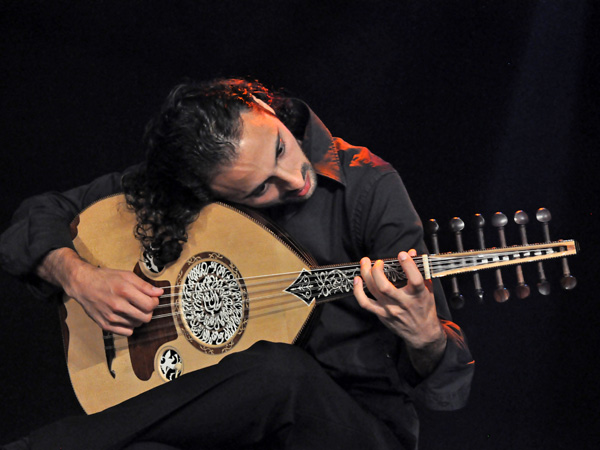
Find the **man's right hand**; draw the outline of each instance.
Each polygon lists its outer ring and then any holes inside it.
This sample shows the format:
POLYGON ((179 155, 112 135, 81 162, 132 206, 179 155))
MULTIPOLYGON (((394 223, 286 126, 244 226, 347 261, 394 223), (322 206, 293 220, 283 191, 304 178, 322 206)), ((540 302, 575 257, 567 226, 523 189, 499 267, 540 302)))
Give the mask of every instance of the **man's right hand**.
POLYGON ((84 261, 71 248, 59 248, 48 253, 36 270, 37 275, 49 282, 61 287, 69 297, 73 298, 83 307, 86 312, 103 330, 126 336, 130 336, 135 328, 151 320, 153 311, 159 303, 158 297, 163 294, 163 289, 158 288, 143 280, 132 272, 96 267, 84 261))

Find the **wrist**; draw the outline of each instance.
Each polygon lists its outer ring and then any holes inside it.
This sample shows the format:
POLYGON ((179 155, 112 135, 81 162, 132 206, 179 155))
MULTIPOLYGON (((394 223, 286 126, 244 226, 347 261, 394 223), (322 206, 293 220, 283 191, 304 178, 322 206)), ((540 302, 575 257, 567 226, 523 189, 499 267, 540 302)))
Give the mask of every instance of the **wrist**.
POLYGON ((418 340, 416 344, 406 341, 409 358, 413 366, 418 374, 425 377, 432 373, 439 362, 442 358, 446 348, 447 342, 447 336, 441 324, 438 319, 439 329, 426 339, 418 340))
POLYGON ((437 347, 441 345, 445 346, 446 336, 441 323, 437 317, 430 323, 420 327, 417 333, 413 336, 405 340, 408 346, 417 351, 421 351, 437 347))
POLYGON ((51 251, 46 255, 36 270, 36 274, 46 281, 60 287, 66 292, 71 290, 73 282, 84 268, 87 264, 79 256, 75 251, 70 248, 60 248, 51 251))

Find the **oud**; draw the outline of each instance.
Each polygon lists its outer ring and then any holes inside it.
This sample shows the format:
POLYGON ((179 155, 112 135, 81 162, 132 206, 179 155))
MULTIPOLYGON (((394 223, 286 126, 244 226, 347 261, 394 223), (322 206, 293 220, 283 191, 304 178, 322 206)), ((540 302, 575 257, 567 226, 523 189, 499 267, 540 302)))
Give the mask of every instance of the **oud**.
MULTIPOLYGON (((61 321, 68 370, 75 393, 84 410, 90 414, 106 409, 187 373, 216 364, 228 353, 243 351, 260 340, 294 343, 298 340, 317 305, 352 293, 354 276, 360 275, 359 264, 352 264, 318 267, 309 255, 262 218, 220 203, 207 205, 189 229, 188 240, 179 259, 163 268, 157 268, 145 259, 138 241, 134 237, 135 215, 127 206, 123 195, 115 195, 94 204, 80 214, 74 245, 81 258, 96 266, 132 271, 156 286, 165 288, 150 323, 139 326, 130 338, 102 331, 74 299, 66 297, 61 307, 61 321)), ((576 242, 563 241, 444 254, 423 255, 413 258, 426 279, 574 255, 578 250, 576 242)), ((400 285, 406 280, 397 260, 384 260, 384 270, 392 283, 400 285)))

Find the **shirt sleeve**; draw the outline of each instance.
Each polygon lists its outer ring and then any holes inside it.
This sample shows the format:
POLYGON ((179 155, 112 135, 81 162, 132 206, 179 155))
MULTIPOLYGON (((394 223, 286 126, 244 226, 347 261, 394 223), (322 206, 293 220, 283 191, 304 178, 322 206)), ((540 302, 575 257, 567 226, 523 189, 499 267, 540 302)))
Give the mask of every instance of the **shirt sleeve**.
MULTIPOLYGON (((447 336, 447 345, 443 356, 433 372, 426 378, 419 377, 409 361, 405 351, 400 351, 397 364, 399 374, 413 389, 413 396, 429 408, 439 410, 453 410, 464 406, 468 398, 474 370, 474 362, 468 347, 466 338, 460 327, 451 321, 451 316, 443 289, 438 279, 433 281, 437 312, 447 336)), ((374 182, 372 186, 363 192, 370 192, 363 202, 366 208, 361 215, 363 221, 360 228, 364 231, 363 238, 366 242, 367 254, 372 258, 395 257, 400 250, 416 249, 419 254, 426 253, 427 249, 423 239, 423 232, 420 220, 414 208, 402 181, 396 172, 388 172, 374 182)), ((404 348, 402 341, 399 348, 404 348)))
POLYGON ((59 289, 35 276, 35 269, 46 254, 53 250, 66 247, 74 249, 71 235, 70 224, 81 211, 94 202, 105 197, 121 191, 121 173, 112 173, 101 177, 86 185, 78 187, 62 193, 56 192, 48 192, 25 200, 14 214, 10 226, 0 236, 0 267, 9 273, 22 279, 37 297, 46 297, 59 289))
MULTIPOLYGON (((469 350, 466 338, 459 326, 450 321, 440 320, 447 336, 447 345, 443 356, 435 369, 427 378, 420 380, 413 368, 409 367, 418 381, 413 392, 414 397, 428 408, 435 410, 453 410, 458 409, 466 405, 469 396, 471 383, 474 372, 474 361, 469 350)), ((409 361, 403 363, 410 365, 409 361)))

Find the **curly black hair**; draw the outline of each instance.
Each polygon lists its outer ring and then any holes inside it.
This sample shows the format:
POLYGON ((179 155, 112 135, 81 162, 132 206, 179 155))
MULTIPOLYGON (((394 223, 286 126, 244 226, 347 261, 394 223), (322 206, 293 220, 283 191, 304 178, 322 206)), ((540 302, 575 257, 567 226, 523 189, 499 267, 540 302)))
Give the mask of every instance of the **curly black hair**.
POLYGON ((278 116, 294 132, 298 118, 289 99, 281 95, 272 93, 258 82, 239 79, 219 79, 202 83, 190 82, 178 85, 171 91, 159 112, 147 125, 143 142, 147 152, 146 161, 139 169, 124 176, 123 187, 128 204, 135 210, 137 218, 136 237, 142 244, 147 255, 158 265, 164 265, 178 258, 187 239, 187 228, 196 218, 203 206, 215 200, 209 185, 218 168, 233 162, 236 157, 236 148, 241 136, 241 112, 262 108, 256 99, 260 99, 273 108, 278 116))

